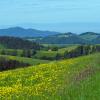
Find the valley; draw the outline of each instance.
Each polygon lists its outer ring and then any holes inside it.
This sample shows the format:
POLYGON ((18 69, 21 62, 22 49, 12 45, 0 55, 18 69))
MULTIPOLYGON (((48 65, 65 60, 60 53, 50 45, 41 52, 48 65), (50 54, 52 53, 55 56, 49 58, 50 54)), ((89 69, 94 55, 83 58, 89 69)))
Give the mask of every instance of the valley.
POLYGON ((0 0, 0 100, 100 100, 100 13, 99 15, 100 9, 100 0, 0 0))
POLYGON ((25 38, 9 36, 0 36, 0 99, 2 100, 6 100, 6 98, 9 100, 62 100, 79 100, 83 98, 83 100, 95 100, 93 99, 99 100, 100 96, 96 94, 100 93, 99 89, 100 87, 99 83, 100 73, 100 43, 97 39, 98 38, 99 40, 99 35, 92 33, 93 34, 88 33, 88 35, 85 33, 82 40, 86 40, 93 41, 97 40, 95 43, 80 42, 79 36, 77 36, 73 37, 73 34, 60 34, 53 36, 41 37, 44 39, 49 41, 41 43, 36 39, 39 37, 34 37, 35 41, 34 39, 33 41, 31 36, 31 41, 29 38, 25 38), (52 41, 47 38, 52 38, 54 41, 54 43, 47 43, 52 41), (77 42, 72 42, 74 37, 77 37, 75 41, 77 42), (58 37, 65 41, 59 41, 58 37), (94 36, 89 36, 92 35, 94 36))

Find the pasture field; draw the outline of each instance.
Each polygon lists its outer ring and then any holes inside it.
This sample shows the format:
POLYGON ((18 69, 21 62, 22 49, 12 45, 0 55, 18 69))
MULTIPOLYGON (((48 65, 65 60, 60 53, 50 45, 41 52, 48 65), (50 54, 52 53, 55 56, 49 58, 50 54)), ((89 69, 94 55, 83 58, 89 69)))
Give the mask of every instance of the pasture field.
POLYGON ((47 47, 49 46, 53 47, 52 46, 62 47, 66 47, 75 46, 81 45, 79 44, 42 44, 42 45, 47 47))
POLYGON ((62 48, 58 50, 58 53, 60 53, 64 54, 65 51, 69 51, 73 50, 79 46, 77 45, 73 45, 75 46, 70 46, 62 48))
POLYGON ((58 51, 49 51, 43 50, 37 51, 37 53, 34 57, 39 59, 43 57, 43 56, 53 58, 55 58, 56 54, 58 53, 62 55, 63 56, 65 51, 70 51, 78 47, 76 46, 78 45, 73 45, 75 46, 70 46, 62 48, 59 48, 58 51))
POLYGON ((30 58, 24 57, 13 56, 5 55, 0 55, 0 57, 3 57, 7 59, 14 60, 21 62, 29 63, 31 65, 35 65, 43 63, 48 63, 50 61, 46 60, 42 60, 30 58))
POLYGON ((15 70, 0 72, 0 100, 99 100, 100 98, 100 53, 95 54, 67 60, 57 61, 46 64, 42 64, 35 66, 31 66, 27 68, 15 69, 15 70))
POLYGON ((10 54, 15 51, 17 51, 17 56, 21 56, 22 52, 22 50, 20 49, 14 50, 16 49, 6 49, 2 47, 0 49, 0 55, 3 49, 5 52, 5 53, 10 54))
POLYGON ((0 50, 2 47, 2 49, 6 48, 4 45, 0 44, 0 50))
MULTIPOLYGON (((48 57, 55 58, 56 54, 58 53, 62 55, 63 55, 66 50, 69 51, 76 48, 78 46, 76 45, 72 46, 69 46, 57 49, 59 50, 57 51, 53 51, 41 50, 37 50, 37 53, 32 57, 35 58, 40 59, 44 56, 48 57)), ((19 56, 21 56, 23 52, 24 51, 20 49, 14 50, 16 49, 6 49, 2 46, 0 46, 0 54, 2 54, 2 50, 4 50, 4 51, 7 55, 11 55, 12 53, 16 51, 17 52, 17 56, 21 57, 19 56)))
POLYGON ((36 53, 34 57, 40 59, 44 56, 54 58, 56 56, 57 52, 58 51, 51 51, 39 50, 41 51, 37 51, 37 55, 36 53))

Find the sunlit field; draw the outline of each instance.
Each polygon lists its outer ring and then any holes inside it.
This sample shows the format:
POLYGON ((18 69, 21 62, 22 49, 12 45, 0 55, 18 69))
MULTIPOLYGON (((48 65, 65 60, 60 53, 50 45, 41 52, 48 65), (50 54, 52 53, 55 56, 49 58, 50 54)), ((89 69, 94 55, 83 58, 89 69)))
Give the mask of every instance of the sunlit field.
POLYGON ((98 53, 96 54, 77 58, 68 60, 57 61, 47 64, 43 64, 36 66, 31 66, 28 68, 18 69, 9 71, 1 72, 0 73, 0 99, 3 100, 99 100, 100 98, 100 79, 99 81, 100 75, 100 63, 99 58, 100 60, 100 54, 98 53))

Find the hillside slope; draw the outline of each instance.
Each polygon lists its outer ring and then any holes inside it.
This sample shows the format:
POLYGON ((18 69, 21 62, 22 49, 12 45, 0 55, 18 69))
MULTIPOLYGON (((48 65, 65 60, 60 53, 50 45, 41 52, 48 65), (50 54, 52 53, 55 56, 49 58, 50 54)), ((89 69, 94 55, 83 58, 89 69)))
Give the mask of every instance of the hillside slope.
POLYGON ((38 30, 34 29, 25 29, 21 27, 12 27, 10 28, 4 29, 0 29, 0 36, 8 36, 21 37, 37 37, 41 36, 44 37, 45 36, 58 34, 59 32, 45 31, 38 30))
MULTIPOLYGON (((53 35, 45 37, 41 37, 40 39, 40 37, 36 38, 33 38, 33 41, 36 41, 40 43, 47 44, 92 44, 90 43, 96 44, 96 43, 100 44, 100 39, 99 41, 100 35, 99 33, 87 32, 80 34, 75 34, 68 32, 70 33, 65 33, 53 35)), ((28 40, 32 40, 32 38, 29 39, 28 37, 28 40)))
POLYGON ((98 33, 90 32, 86 32, 79 35, 82 39, 89 41, 91 41, 95 39, 100 36, 100 34, 98 33))
POLYGON ((100 57, 100 53, 92 55, 81 57, 73 59, 60 61, 58 62, 53 62, 49 64, 44 64, 32 67, 22 69, 18 69, 11 71, 0 72, 0 99, 3 100, 7 99, 14 100, 99 100, 100 98, 100 74, 100 60, 99 62, 100 57))
POLYGON ((16 37, 2 36, 0 36, 0 47, 2 45, 3 46, 10 49, 39 49, 40 47, 40 45, 34 42, 33 42, 26 40, 16 37))
POLYGON ((27 63, 31 65, 37 65, 43 63, 48 63, 50 61, 46 60, 43 60, 30 58, 24 57, 13 56, 7 55, 0 55, 0 57, 7 58, 5 59, 11 60, 15 60, 21 62, 27 63))
POLYGON ((81 44, 86 43, 86 41, 78 36, 78 35, 71 33, 66 33, 64 34, 59 34, 46 37, 42 38, 36 40, 36 42, 47 44, 81 44))
POLYGON ((92 40, 92 43, 96 44, 100 44, 100 37, 99 35, 96 39, 92 40))

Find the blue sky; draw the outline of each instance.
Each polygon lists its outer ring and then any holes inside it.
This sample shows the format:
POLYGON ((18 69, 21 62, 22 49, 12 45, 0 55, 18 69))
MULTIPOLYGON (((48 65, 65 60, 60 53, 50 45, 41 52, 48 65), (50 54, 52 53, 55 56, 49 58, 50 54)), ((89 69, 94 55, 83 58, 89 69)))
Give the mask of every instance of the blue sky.
POLYGON ((76 32, 91 31, 95 31, 99 32, 100 14, 100 0, 0 0, 0 25, 1 29, 3 27, 18 26, 36 28, 46 30, 63 31, 61 32, 70 31, 76 32))

